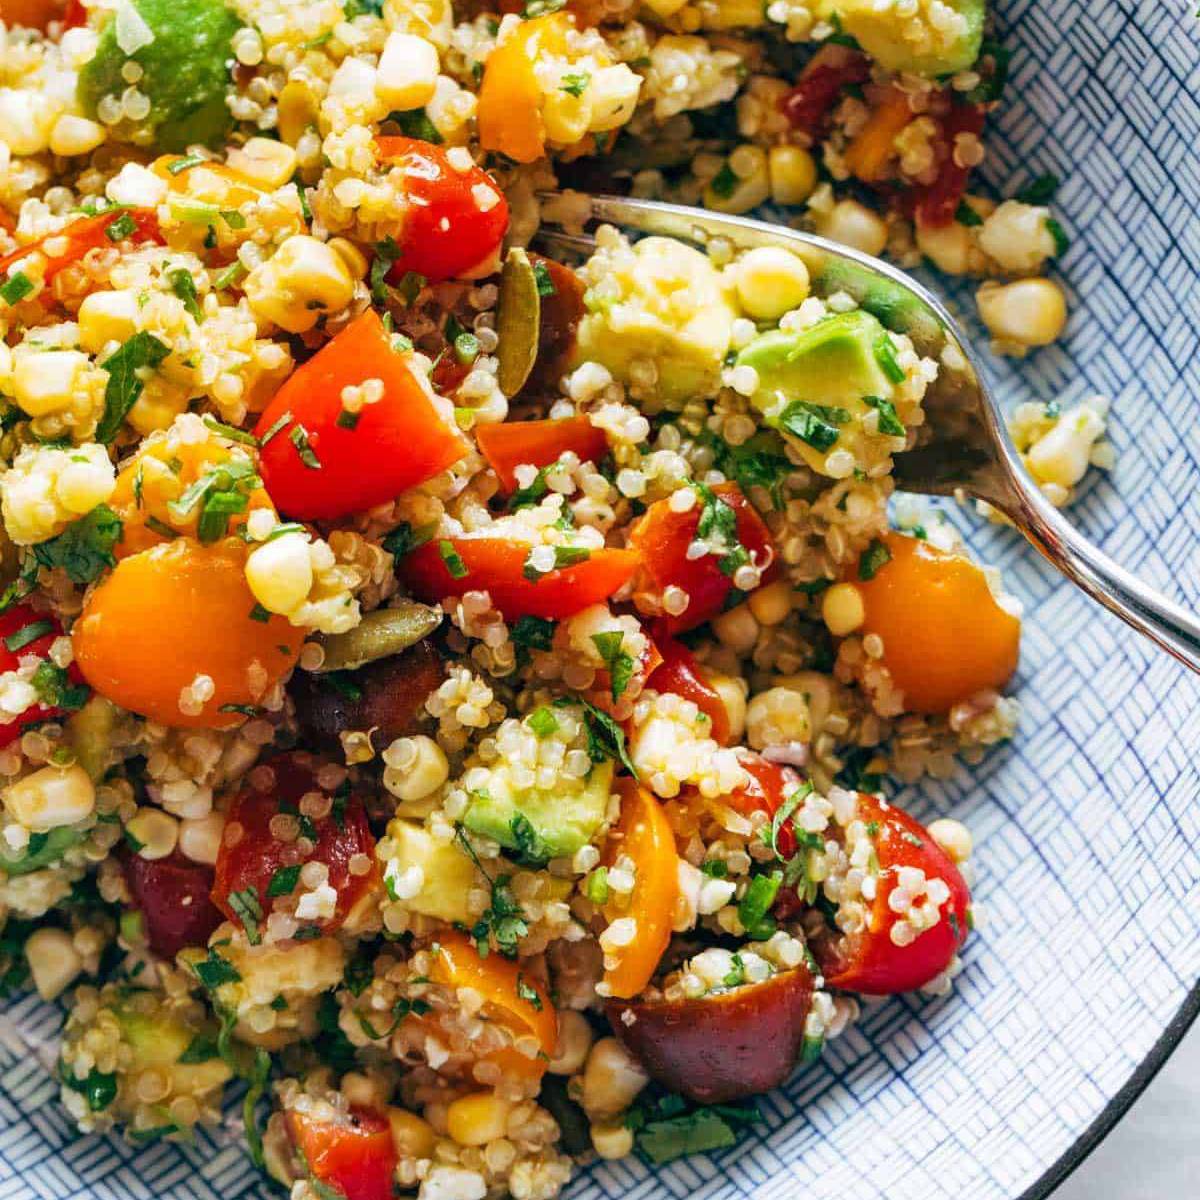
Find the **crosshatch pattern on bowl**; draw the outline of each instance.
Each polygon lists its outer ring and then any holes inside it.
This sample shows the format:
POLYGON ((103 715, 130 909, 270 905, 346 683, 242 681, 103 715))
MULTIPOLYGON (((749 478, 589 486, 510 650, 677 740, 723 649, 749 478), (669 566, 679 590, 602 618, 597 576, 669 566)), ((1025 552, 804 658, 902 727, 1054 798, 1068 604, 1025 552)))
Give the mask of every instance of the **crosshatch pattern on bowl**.
MULTIPOLYGON (((965 972, 945 999, 906 998, 871 1007, 860 1024, 762 1104, 765 1121, 738 1148, 651 1171, 634 1160, 600 1165, 573 1181, 570 1199, 813 1200, 1007 1200, 1028 1194, 1099 1118, 1170 1023, 1200 975, 1200 764, 1200 688, 1192 678, 1054 576, 1015 535, 952 512, 1028 607, 1018 692, 1025 708, 1017 739, 973 770, 902 796, 920 818, 952 811, 975 832, 985 924, 967 950, 965 972)), ((1073 242, 1063 264, 1073 315, 1067 339, 1024 363, 991 363, 1004 402, 1104 393, 1113 399, 1117 470, 1090 478, 1071 515, 1112 554, 1155 585, 1200 604, 1200 439, 1196 436, 1200 370, 1200 32, 1182 0, 1013 0, 999 5, 1000 26, 1015 58, 1005 107, 991 125, 985 174, 992 186, 1018 185, 1048 170, 1064 179, 1056 204, 1073 242)), ((59 1104, 51 1075, 59 1012, 25 996, 0 1021, 0 1200, 230 1200, 270 1195, 230 1128, 199 1132, 194 1146, 142 1146, 77 1135, 59 1104)), ((951 289, 960 314, 973 311, 968 288, 951 289)))

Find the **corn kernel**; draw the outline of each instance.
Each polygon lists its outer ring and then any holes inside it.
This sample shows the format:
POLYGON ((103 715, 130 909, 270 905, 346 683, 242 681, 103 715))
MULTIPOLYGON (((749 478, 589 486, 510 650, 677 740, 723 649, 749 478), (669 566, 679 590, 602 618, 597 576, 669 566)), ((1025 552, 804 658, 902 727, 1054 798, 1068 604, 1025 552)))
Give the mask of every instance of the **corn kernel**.
POLYGON ((78 314, 80 346, 94 354, 98 353, 111 341, 125 342, 137 331, 138 307, 136 293, 131 289, 118 291, 110 290, 92 292, 83 299, 78 314))
POLYGON ((774 320, 790 310, 797 307, 807 298, 809 290, 809 273, 804 263, 799 257, 780 247, 756 247, 744 254, 734 267, 734 275, 738 297, 743 309, 749 316, 758 320, 774 320))
POLYGON ((800 205, 814 192, 818 179, 817 165, 813 157, 806 149, 791 145, 772 146, 768 153, 768 171, 770 183, 771 197, 775 203, 786 205, 800 205))
POLYGON ((606 1037, 595 1043, 589 1055, 582 1079, 581 1104, 590 1117, 603 1119, 613 1117, 627 1109, 650 1080, 643 1068, 615 1037, 606 1037))
POLYGON ((62 410, 71 406, 79 376, 88 365, 88 356, 76 350, 49 350, 44 352, 25 355, 17 360, 13 373, 13 393, 18 405, 31 416, 37 417, 62 410))
POLYGON ((391 1106, 387 1111, 394 1147, 399 1158, 427 1159, 432 1157, 437 1140, 437 1136, 431 1125, 419 1116, 406 1110, 391 1106))
POLYGON ((970 859, 973 849, 973 839, 967 827, 960 822, 950 818, 941 818, 933 821, 926 829, 933 839, 956 863, 960 864, 970 859))
POLYGON ((989 282, 980 288, 976 296, 981 318, 991 334, 999 341, 1022 347, 1033 347, 1051 344, 1063 333, 1067 319, 1066 301, 1062 289, 1050 279, 1037 278, 1020 280, 1005 285, 989 282))
POLYGON ((79 974, 83 966, 81 957, 75 947, 70 933, 63 929, 44 927, 34 931, 26 941, 24 949, 34 985, 40 997, 46 1001, 51 1001, 58 997, 79 974))
POLYGON ((770 627, 782 623, 788 616, 792 609, 793 592, 789 582, 781 579, 767 585, 760 587, 750 594, 747 602, 751 612, 761 626, 770 627))
POLYGON ((213 812, 203 817, 187 819, 180 822, 178 841, 178 847, 183 855, 191 861, 207 865, 215 864, 219 853, 225 820, 224 815, 218 812, 213 812))
POLYGON ((439 65, 437 48, 424 38, 408 33, 395 31, 389 34, 380 58, 375 83, 375 93, 389 109, 403 111, 423 107, 432 99, 436 88, 439 65))
POLYGON ((817 232, 825 237, 870 255, 880 255, 887 242, 887 226, 883 219, 876 213, 854 200, 843 200, 836 203, 830 212, 817 226, 817 232))
POLYGON ((634 1132, 623 1124, 595 1123, 590 1126, 590 1133, 593 1146, 600 1159, 617 1160, 625 1157, 632 1152, 634 1141, 634 1132))
POLYGON ((491 1091, 477 1093, 462 1097, 449 1105, 446 1114, 447 1129, 450 1137, 459 1144, 465 1146, 482 1146, 506 1135, 508 1118, 513 1106, 512 1102, 491 1091))
POLYGON ((305 602, 313 585, 314 576, 307 534, 298 532, 285 534, 261 545, 251 552, 245 563, 245 573, 248 585, 258 602, 271 612, 285 614, 293 612, 305 602))
POLYGON ((66 768, 45 767, 10 785, 3 793, 3 803, 9 814, 25 827, 38 832, 83 821, 93 813, 95 805, 95 787, 83 768, 76 764, 66 768))
POLYGON ((143 807, 130 819, 125 828, 127 838, 135 844, 139 857, 152 861, 168 857, 174 850, 178 842, 179 822, 171 815, 159 809, 143 807))
POLYGON ((582 1014, 573 1010, 563 1010, 558 1017, 558 1038, 555 1053, 548 1066, 550 1073, 562 1075, 575 1075, 585 1064, 592 1044, 593 1038, 590 1024, 582 1014))
POLYGON ((355 281, 342 257, 328 245, 308 235, 298 234, 290 237, 279 247, 274 256, 255 268, 245 280, 244 288, 247 299, 256 316, 291 333, 300 333, 312 328, 322 314, 343 309, 353 298, 355 281))
POLYGON ((281 187, 291 179, 296 169, 296 152, 291 146, 272 138, 255 137, 248 140, 243 147, 231 149, 226 159, 229 166, 258 186, 271 190, 281 187))
POLYGON ((861 627, 865 618, 865 608, 861 592, 852 583, 840 583, 832 586, 825 592, 822 602, 822 617, 833 636, 846 636, 861 627))
POLYGON ((51 132, 49 146, 53 154, 70 157, 88 154, 104 142, 107 136, 107 130, 101 124, 83 117, 70 114, 64 114, 58 118, 51 132))

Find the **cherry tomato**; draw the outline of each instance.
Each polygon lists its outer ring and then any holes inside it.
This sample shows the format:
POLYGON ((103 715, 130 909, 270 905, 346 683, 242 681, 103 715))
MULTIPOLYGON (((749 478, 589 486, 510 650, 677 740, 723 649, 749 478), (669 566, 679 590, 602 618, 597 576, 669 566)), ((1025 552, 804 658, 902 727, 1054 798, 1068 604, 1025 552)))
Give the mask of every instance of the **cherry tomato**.
MULTIPOLYGON (((670 586, 682 588, 689 596, 689 604, 681 615, 663 614, 662 624, 669 633, 679 633, 697 627, 721 612, 734 587, 732 577, 722 571, 718 557, 709 554, 697 559, 688 559, 687 550, 696 537, 703 507, 701 496, 687 512, 675 512, 668 498, 654 502, 630 530, 627 546, 639 554, 641 561, 634 598, 644 598, 648 607, 661 611, 663 591, 670 586)), ((735 511, 737 539, 755 565, 766 568, 760 582, 769 582, 777 572, 771 536, 761 517, 736 483, 728 482, 711 488, 717 499, 735 511)))
POLYGON ((261 471, 272 501, 288 516, 303 519, 333 519, 383 503, 443 471, 466 454, 467 445, 454 429, 447 405, 438 399, 403 357, 395 352, 378 314, 368 309, 290 377, 263 413, 255 432, 262 440, 261 471), (383 398, 363 406, 356 420, 347 420, 342 399, 343 388, 370 380, 383 382, 383 398))
POLYGON ((634 889, 626 904, 610 900, 603 912, 609 922, 631 917, 637 925, 634 939, 613 956, 611 967, 606 959, 604 978, 611 996, 624 1000, 638 995, 650 981, 670 941, 679 892, 677 855, 672 827, 655 796, 631 779, 623 778, 616 785, 621 794, 620 816, 607 838, 601 860, 606 867, 612 867, 620 856, 628 856, 634 861, 634 889))
POLYGON ((940 136, 938 142, 942 149, 943 156, 936 176, 932 183, 918 187, 907 197, 907 203, 919 224, 932 227, 945 226, 953 221, 966 189, 971 167, 959 165, 954 154, 956 138, 961 134, 980 135, 983 129, 985 114, 982 106, 955 100, 948 113, 940 118, 940 136))
POLYGON ((44 31, 50 22, 62 19, 64 5, 54 0, 0 0, 0 20, 10 27, 17 26, 44 31))
POLYGON ((921 824, 902 810, 875 796, 859 793, 858 819, 878 827, 874 839, 880 870, 876 895, 869 908, 866 928, 855 934, 837 934, 832 929, 813 940, 813 950, 828 985, 872 995, 883 995, 920 989, 948 968, 965 941, 969 930, 969 891, 956 865, 921 824), (889 901, 898 884, 898 872, 905 867, 919 868, 928 880, 942 880, 950 894, 939 906, 940 920, 901 946, 892 940, 892 928, 903 918, 891 908, 889 901))
POLYGON ((181 537, 122 559, 112 573, 89 593, 72 633, 75 659, 85 680, 99 693, 124 708, 171 727, 228 728, 245 721, 245 707, 261 704, 268 691, 295 664, 305 633, 280 616, 262 614, 244 577, 245 544, 236 536, 206 547, 190 537, 181 537), (182 694, 200 675, 212 680, 212 694, 194 711, 182 703, 182 694))
POLYGON ((554 260, 532 252, 529 256, 536 269, 540 267, 544 278, 552 290, 540 296, 538 349, 530 381, 533 386, 556 390, 565 363, 575 343, 578 326, 586 311, 583 299, 585 288, 577 273, 569 267, 554 260))
POLYGON ((867 580, 851 577, 863 599, 865 615, 862 633, 875 633, 883 640, 883 661, 909 712, 942 713, 984 691, 1002 688, 1017 668, 1021 621, 998 604, 982 571, 965 556, 937 549, 926 541, 891 532, 883 540, 891 557, 867 580))
POLYGON ((452 278, 490 274, 498 267, 498 252, 508 227, 509 209, 503 193, 488 174, 474 165, 463 171, 451 165, 447 151, 424 141, 405 137, 380 137, 376 142, 381 160, 402 170, 405 178, 405 192, 409 202, 399 256, 388 275, 394 283, 410 270, 435 283, 452 278))
POLYGON ((565 453, 574 452, 581 461, 597 462, 608 452, 608 443, 604 432, 582 416, 558 420, 508 421, 480 426, 476 432, 479 449, 499 478, 506 492, 517 491, 516 467, 527 464, 539 467, 552 465, 565 453))
POLYGON ((828 45, 821 48, 809 61, 795 86, 781 98, 780 107, 794 128, 817 140, 826 129, 833 109, 844 93, 845 87, 866 83, 870 76, 870 61, 866 56, 850 48, 838 45, 828 45))
POLYGON ((810 1007, 814 981, 807 967, 802 965, 756 984, 740 986, 700 998, 675 1001, 608 1001, 605 1008, 613 1031, 656 1082, 701 1104, 721 1104, 765 1092, 785 1081, 803 1048, 805 1023, 810 1007))
POLYGON ((11 274, 29 255, 40 251, 46 259, 43 277, 48 285, 59 272, 81 259, 89 250, 112 247, 114 240, 107 233, 115 227, 116 241, 152 242, 163 245, 155 209, 124 209, 108 211, 91 217, 82 217, 60 231, 18 248, 0 258, 0 276, 11 274), (44 245, 51 241, 56 249, 53 255, 46 253, 44 245), (120 232, 128 222, 134 227, 127 233, 120 232))
POLYGON ((632 672, 620 696, 614 699, 612 692, 612 676, 607 668, 597 668, 592 685, 587 690, 586 695, 590 703, 620 719, 628 718, 632 710, 632 702, 648 685, 650 677, 656 672, 662 662, 662 657, 654 641, 647 635, 645 647, 633 665, 632 672))
POLYGON ((646 686, 661 693, 671 693, 692 701, 710 718, 710 736, 722 746, 728 743, 730 732, 727 710, 720 696, 707 680, 705 669, 695 658, 687 647, 660 628, 655 628, 651 634, 662 661, 648 678, 646 686))
POLYGON ((535 73, 535 64, 541 57, 566 54, 568 37, 573 27, 571 19, 565 13, 550 13, 520 23, 488 56, 478 98, 477 125, 482 149, 498 152, 517 162, 531 163, 543 157, 545 150, 545 128, 541 110, 542 90, 535 73))
POLYGON ((637 555, 627 550, 603 549, 593 550, 585 560, 550 571, 531 580, 524 573, 531 546, 501 537, 464 537, 427 542, 403 558, 398 565, 399 574, 418 598, 431 602, 464 595, 467 591, 487 591, 497 609, 509 620, 529 615, 560 620, 596 603, 605 601, 628 582, 637 566, 637 555))
MULTIPOLYGON (((17 671, 23 659, 32 657, 49 662, 50 647, 62 633, 61 625, 54 617, 36 611, 27 604, 19 604, 0 615, 0 672, 17 671)), ((64 715, 64 708, 38 702, 11 721, 0 723, 0 749, 17 739, 23 730, 31 724, 64 715)), ((80 684, 83 677, 73 662, 67 669, 66 674, 70 684, 80 684)))
POLYGON ((316 918, 296 917, 303 926, 311 922, 327 934, 341 927, 357 903, 379 883, 372 836, 361 799, 349 792, 322 788, 317 780, 322 763, 306 754, 288 754, 263 764, 273 777, 257 791, 258 776, 252 776, 249 786, 238 795, 227 814, 211 897, 227 918, 253 932, 245 916, 249 908, 255 923, 264 921, 283 898, 297 899, 309 889, 299 877, 301 868, 312 861, 327 867, 327 884, 337 893, 334 915, 316 918), (320 797, 331 802, 324 815, 308 815, 306 797, 320 797), (287 838, 280 838, 276 816, 292 815, 287 838))
MULTIPOLYGON (((722 798, 723 802, 744 815, 749 815, 755 812, 765 812, 771 817, 804 781, 793 768, 775 763, 752 751, 743 749, 738 754, 738 760, 749 776, 749 783, 722 798)), ((797 852, 792 822, 789 818, 780 828, 776 844, 781 857, 787 861, 797 852)))
POLYGON ((350 1200, 394 1200, 394 1177, 398 1156, 393 1140, 390 1123, 385 1114, 360 1106, 353 1106, 346 1117, 333 1121, 321 1121, 295 1110, 285 1111, 285 1124, 293 1144, 303 1156, 312 1178, 350 1200))
POLYGON ((142 915, 147 944, 154 953, 166 959, 172 959, 185 947, 203 946, 222 920, 221 914, 208 897, 214 880, 212 867, 192 862, 177 851, 164 859, 148 860, 135 853, 122 851, 121 862, 123 873, 135 907, 142 915))

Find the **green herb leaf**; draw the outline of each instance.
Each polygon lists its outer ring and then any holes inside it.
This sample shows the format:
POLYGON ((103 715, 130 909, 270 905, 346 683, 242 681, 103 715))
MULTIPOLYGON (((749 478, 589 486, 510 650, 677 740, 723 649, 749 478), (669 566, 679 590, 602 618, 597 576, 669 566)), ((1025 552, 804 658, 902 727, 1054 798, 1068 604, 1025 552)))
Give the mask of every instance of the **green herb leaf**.
POLYGON ((896 346, 889 335, 885 332, 876 339, 873 349, 876 360, 884 375, 893 383, 902 383, 906 377, 905 371, 898 362, 896 346))
POLYGON ((581 697, 578 702, 583 707, 589 757, 595 764, 609 759, 615 759, 637 780, 638 774, 628 754, 624 730, 613 718, 581 697))
POLYGON ((207 1033, 198 1033, 192 1039, 177 1061, 182 1064, 195 1064, 210 1061, 220 1056, 216 1037, 207 1033))
POLYGON ((388 115, 387 119, 396 123, 405 136, 437 145, 443 144, 444 139, 428 115, 424 107, 411 110, 393 112, 388 115))
POLYGON ((10 652, 16 653, 45 635, 54 632, 55 626, 50 620, 40 620, 31 622, 4 638, 4 644, 10 652))
POLYGON ((587 547, 558 545, 554 547, 554 565, 545 572, 532 563, 532 550, 523 567, 523 574, 526 579, 532 582, 536 582, 552 571, 561 569, 587 561, 590 557, 591 551, 587 547))
POLYGON ((593 634, 591 638, 610 676, 610 691, 614 701, 619 700, 621 695, 625 692, 634 674, 635 666, 633 657, 623 649, 624 634, 620 631, 616 630, 593 634))
POLYGON ((863 582, 872 580, 880 569, 891 560, 891 552, 883 541, 876 539, 869 544, 860 557, 858 568, 858 578, 863 582))
POLYGON ((738 907, 738 916, 749 937, 758 940, 763 940, 774 932, 774 923, 768 918, 768 914, 775 901, 783 881, 783 872, 775 871, 768 875, 758 875, 752 879, 738 907))
POLYGON ((149 333, 142 331, 135 334, 101 364, 108 374, 105 392, 105 411, 95 433, 97 441, 108 444, 118 435, 128 413, 141 394, 144 386, 139 371, 157 368, 170 353, 170 347, 149 333))
POLYGON ((582 96, 590 81, 591 77, 590 72, 583 71, 578 73, 569 73, 561 76, 559 90, 577 98, 582 96))
POLYGON ((655 1165, 662 1165, 684 1156, 730 1147, 737 1143, 737 1133, 719 1114, 701 1109, 681 1117, 648 1123, 638 1132, 636 1142, 639 1151, 655 1165))
POLYGON ((298 423, 293 426, 288 435, 290 441, 295 448, 303 465, 308 469, 317 470, 321 469, 321 462, 311 447, 308 432, 302 424, 298 423))
POLYGON ((527 649, 545 651, 550 651, 557 624, 549 619, 527 615, 519 618, 510 629, 510 637, 514 644, 527 649))
POLYGON ((907 431, 904 425, 899 419, 894 405, 891 401, 878 396, 868 395, 863 398, 865 403, 876 410, 879 415, 877 425, 879 433, 890 436, 905 436, 907 431))
POLYGON ((269 899, 292 894, 298 884, 301 870, 300 864, 278 867, 272 875, 266 890, 266 894, 269 899))
POLYGON ((430 523, 415 530, 409 523, 403 522, 381 540, 383 548, 397 558, 401 558, 428 542, 436 531, 436 523, 430 523))
POLYGON ((1016 200, 1022 203, 1035 206, 1043 206, 1049 203, 1054 197, 1060 185, 1060 178, 1054 173, 1044 173, 1036 178, 1017 192, 1015 196, 1016 200))
POLYGON ((983 225, 983 218, 964 200, 960 200, 955 212, 955 220, 960 224, 967 227, 975 227, 983 225))
POLYGON ((70 711, 76 711, 84 705, 90 696, 90 688, 85 684, 74 684, 67 671, 47 659, 39 664, 30 681, 42 702, 50 707, 55 707, 70 711))
POLYGON ((843 408, 818 405, 799 400, 789 403, 778 418, 781 427, 818 451, 823 453, 831 448, 840 436, 838 426, 846 424, 850 414, 843 408))
POLYGON ((90 1112, 99 1112, 110 1106, 116 1098, 118 1087, 117 1078, 114 1073, 105 1073, 92 1068, 84 1079, 77 1078, 73 1071, 64 1064, 60 1073, 63 1083, 70 1089, 83 1095, 90 1112))
POLYGON ((121 214, 107 226, 104 231, 106 238, 111 242, 116 243, 129 236, 136 231, 137 227, 135 222, 128 212, 121 212, 121 214))
POLYGON ((1070 239, 1059 222, 1053 216, 1045 219, 1045 225, 1055 244, 1055 257, 1062 257, 1067 251, 1070 245, 1070 239))
POLYGON ((453 579, 461 579, 466 577, 469 573, 467 566, 450 539, 440 539, 438 548, 441 558, 448 572, 453 579))
POLYGON ((727 162, 722 165, 718 173, 709 181, 709 186, 713 193, 720 198, 727 199, 734 193, 740 181, 727 162))
POLYGON ((216 949, 209 947, 208 958, 192 963, 192 969, 202 984, 209 992, 213 992, 223 984, 240 982, 242 977, 235 967, 218 953, 216 949))
POLYGON ((198 300, 198 295, 194 278, 190 272, 183 268, 178 268, 169 272, 167 277, 176 296, 183 301, 186 311, 198 322, 203 320, 203 313, 198 300))
POLYGON ((83 585, 93 582, 106 568, 115 566, 116 561, 112 551, 121 536, 123 523, 113 510, 102 503, 71 524, 58 536, 32 547, 33 556, 38 566, 49 569, 62 568, 74 584, 83 585))
POLYGON ((401 250, 393 238, 388 237, 375 245, 375 256, 371 266, 369 279, 373 302, 377 305, 382 306, 386 305, 388 297, 388 287, 386 278, 392 267, 400 256, 401 250))
POLYGON ((516 990, 517 996, 531 1005, 536 1011, 541 1012, 544 1006, 540 993, 533 987, 525 982, 523 976, 518 975, 516 990))
POLYGON ((10 275, 0 287, 0 299, 4 300, 7 305, 14 306, 22 300, 32 294, 35 289, 33 283, 24 272, 17 270, 10 275))
POLYGON ((240 921, 246 933, 247 939, 251 945, 261 944, 261 935, 259 929, 259 922, 264 914, 256 888, 248 887, 242 890, 230 892, 227 897, 229 907, 240 921))

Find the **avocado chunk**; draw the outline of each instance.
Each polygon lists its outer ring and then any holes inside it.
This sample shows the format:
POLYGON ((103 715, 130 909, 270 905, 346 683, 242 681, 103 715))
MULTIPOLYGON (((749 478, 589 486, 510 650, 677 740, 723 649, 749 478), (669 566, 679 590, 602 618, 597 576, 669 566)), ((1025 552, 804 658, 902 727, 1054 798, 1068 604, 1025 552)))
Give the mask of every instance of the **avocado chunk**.
POLYGON ((631 246, 623 240, 613 245, 602 245, 584 267, 586 313, 579 325, 572 367, 591 360, 605 366, 618 380, 644 389, 643 404, 652 408, 656 402, 675 408, 691 397, 712 394, 719 386, 724 357, 729 348, 735 314, 726 294, 718 271, 706 254, 667 237, 648 237, 631 246), (656 373, 652 386, 642 382, 647 366, 656 373))
MULTIPOLYGON (((860 309, 825 318, 799 333, 772 330, 752 340, 738 355, 737 364, 753 367, 759 382, 751 401, 764 415, 768 424, 783 432, 814 470, 826 472, 826 456, 837 450, 849 450, 858 462, 864 434, 861 418, 872 409, 887 411, 896 386, 889 376, 891 341, 880 321, 860 309)), ((880 432, 887 432, 881 421, 880 432)))
POLYGON ((422 825, 396 817, 389 824, 386 838, 379 846, 380 853, 387 856, 384 879, 390 894, 394 894, 391 881, 397 873, 415 866, 421 869, 422 883, 417 895, 404 899, 403 905, 411 911, 448 922, 469 923, 468 894, 476 882, 476 869, 470 857, 456 844, 436 841, 422 825))
POLYGON ((956 14, 953 23, 944 27, 933 22, 931 11, 934 7, 932 0, 920 0, 916 16, 900 16, 895 6, 880 6, 873 0, 823 0, 818 12, 825 21, 837 18, 843 31, 855 38, 870 57, 887 69, 930 77, 960 72, 969 69, 979 56, 986 13, 986 0, 944 0, 936 6, 940 9, 949 8, 956 14))
POLYGON ((206 1093, 221 1086, 232 1077, 232 1069, 221 1057, 217 1048, 217 1028, 214 1021, 194 1027, 167 1013, 163 1007, 148 1009, 136 1003, 133 993, 128 1001, 113 1005, 124 1040, 133 1051, 134 1071, 157 1068, 170 1073, 178 1091, 192 1093, 206 1093))
POLYGON ((94 118, 104 97, 120 99, 130 85, 121 72, 128 61, 136 62, 144 71, 136 86, 150 101, 150 112, 137 126, 138 133, 149 131, 149 142, 164 152, 181 151, 193 143, 213 144, 225 137, 234 122, 224 99, 230 85, 231 39, 242 23, 220 0, 125 0, 102 30, 95 56, 80 69, 77 97, 87 113, 94 118))
POLYGON ((463 820, 468 830, 491 838, 507 849, 530 861, 544 861, 553 858, 570 856, 592 840, 606 818, 614 769, 611 761, 595 764, 586 778, 564 782, 552 789, 533 787, 519 788, 513 782, 508 767, 503 765, 493 769, 488 785, 475 791, 463 820))
POLYGON ((50 866, 58 862, 67 850, 81 841, 84 834, 72 827, 60 826, 45 832, 31 834, 28 844, 18 857, 10 859, 0 854, 0 874, 11 876, 24 875, 50 866))

